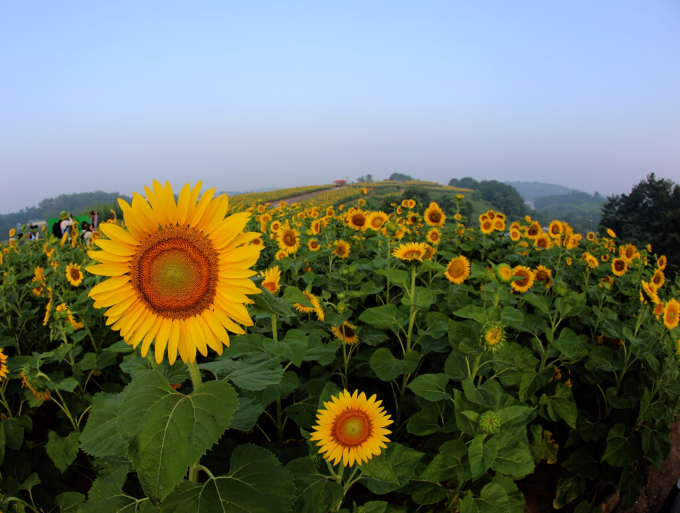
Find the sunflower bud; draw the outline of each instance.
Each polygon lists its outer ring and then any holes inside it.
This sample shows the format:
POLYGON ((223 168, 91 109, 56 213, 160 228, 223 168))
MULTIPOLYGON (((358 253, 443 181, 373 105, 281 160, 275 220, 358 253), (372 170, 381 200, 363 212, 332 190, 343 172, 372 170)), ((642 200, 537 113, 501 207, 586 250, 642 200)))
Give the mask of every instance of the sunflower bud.
POLYGON ((482 341, 488 351, 494 352, 500 348, 505 340, 505 332, 501 323, 497 322, 488 322, 484 327, 482 334, 482 341))
POLYGON ((566 296, 567 292, 567 288, 565 283, 560 280, 555 283, 554 289, 557 295, 561 297, 562 297, 566 296))
POLYGON ((38 370, 30 368, 29 366, 24 366, 19 376, 22 378, 22 387, 29 388, 34 396, 44 401, 50 400, 50 392, 47 386, 47 377, 38 370))
POLYGON ((496 275, 499 281, 503 283, 510 283, 512 279, 513 275, 512 269, 509 265, 505 263, 500 263, 496 268, 496 275))
POLYGON ((337 295, 338 299, 343 300, 344 300, 346 296, 345 293, 338 293, 337 295))
POLYGON ((502 422, 500 416, 496 412, 488 411, 480 416, 479 420, 479 424, 480 428, 484 433, 489 434, 495 434, 499 432, 502 422))

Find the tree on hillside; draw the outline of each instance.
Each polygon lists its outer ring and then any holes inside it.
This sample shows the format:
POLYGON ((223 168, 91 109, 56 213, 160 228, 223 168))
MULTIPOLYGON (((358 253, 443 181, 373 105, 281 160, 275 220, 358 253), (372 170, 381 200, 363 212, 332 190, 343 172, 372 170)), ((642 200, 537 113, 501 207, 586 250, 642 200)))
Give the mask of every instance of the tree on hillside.
POLYGON ((510 218, 518 218, 524 216, 528 210, 522 197, 514 187, 495 180, 485 180, 480 182, 470 177, 466 177, 459 179, 454 178, 450 180, 449 185, 455 187, 474 189, 480 192, 482 199, 489 202, 498 210, 510 218))
POLYGON ((633 188, 631 193, 611 196, 602 206, 602 216, 599 229, 601 235, 606 235, 606 229, 610 228, 615 232, 620 243, 631 243, 641 248, 651 243, 653 252, 659 255, 666 255, 669 263, 665 273, 672 279, 680 266, 680 186, 668 179, 657 179, 653 172, 633 188))
POLYGON ((431 201, 429 193, 424 189, 418 186, 410 186, 404 190, 403 199, 415 199, 420 205, 414 210, 421 212, 428 207, 431 201), (421 204, 423 208, 420 207, 421 204))
POLYGON ((365 178, 365 181, 369 183, 373 182, 374 180, 373 175, 371 174, 367 174, 365 178))
POLYGON ((390 174, 389 180, 392 181, 402 181, 413 180, 413 178, 409 175, 408 175, 401 173, 395 173, 397 172, 390 174))

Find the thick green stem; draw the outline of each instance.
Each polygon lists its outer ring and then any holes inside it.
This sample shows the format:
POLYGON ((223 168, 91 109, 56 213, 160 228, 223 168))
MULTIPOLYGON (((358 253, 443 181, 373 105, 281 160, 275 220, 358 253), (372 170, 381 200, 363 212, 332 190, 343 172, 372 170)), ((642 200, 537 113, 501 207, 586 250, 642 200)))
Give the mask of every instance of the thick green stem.
MULTIPOLYGON (((195 361, 194 361, 187 364, 188 369, 191 377, 194 390, 195 391, 201 386, 202 382, 197 364, 195 361)), ((190 468, 189 471, 189 481, 194 483, 198 482, 198 474, 201 467, 199 458, 190 468)))
POLYGON ((198 389, 201 386, 202 382, 199 369, 195 361, 187 364, 187 365, 193 385, 194 391, 198 389))

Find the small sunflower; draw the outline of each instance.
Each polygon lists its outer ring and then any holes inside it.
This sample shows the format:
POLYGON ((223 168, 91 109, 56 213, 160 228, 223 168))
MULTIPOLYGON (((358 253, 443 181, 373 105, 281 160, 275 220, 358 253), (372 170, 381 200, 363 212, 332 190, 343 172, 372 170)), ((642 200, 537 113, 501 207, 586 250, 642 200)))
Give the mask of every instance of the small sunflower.
POLYGON ((316 239, 310 239, 307 245, 310 250, 315 252, 320 250, 321 246, 316 239))
POLYGON ((9 237, 13 237, 16 235, 16 231, 15 228, 11 228, 9 231, 9 237))
POLYGON ((665 282, 665 277, 663 272, 659 269, 657 269, 652 277, 651 282, 657 290, 663 286, 665 282))
POLYGON ((487 235, 491 234, 494 230, 494 225, 493 220, 486 218, 480 225, 480 230, 483 234, 487 235))
POLYGON ((641 281, 642 289, 644 291, 654 304, 658 304, 660 301, 658 294, 653 284, 647 282, 643 280, 641 281))
POLYGON ((365 213, 361 210, 357 210, 350 214, 347 219, 348 221, 348 225, 355 230, 360 231, 364 231, 367 227, 367 218, 365 213))
POLYGON ((537 222, 532 222, 528 229, 527 230, 526 236, 529 238, 534 239, 539 236, 542 232, 541 225, 537 222))
POLYGON ((628 263, 632 263, 635 258, 639 258, 639 254, 635 245, 631 244, 626 244, 625 246, 621 246, 619 249, 620 256, 625 259, 628 263))
POLYGON ((275 253, 275 259, 279 261, 283 259, 284 258, 288 257, 288 253, 287 252, 283 250, 280 250, 275 253))
POLYGON ((278 221, 273 221, 270 225, 270 230, 275 233, 279 231, 281 228, 281 222, 277 220, 278 221))
POLYGON ((339 239, 334 242, 335 248, 332 253, 337 256, 341 258, 348 258, 350 251, 350 245, 345 240, 339 239))
POLYGON ((432 228, 428 233, 426 237, 427 241, 431 244, 436 246, 437 245, 441 242, 441 234, 438 228, 432 228))
POLYGON ((410 210, 411 209, 415 208, 416 204, 416 200, 412 199, 408 199, 410 200, 407 200, 407 206, 410 210))
POLYGON ((612 239, 617 237, 614 231, 608 228, 607 227, 606 232, 612 239))
POLYGON ((351 395, 346 389, 337 396, 333 396, 331 400, 323 403, 325 408, 317 411, 317 422, 309 440, 316 441, 320 447, 319 453, 323 454, 324 459, 336 465, 342 460, 344 467, 351 467, 355 463, 360 466, 382 452, 389 440, 386 436, 392 432, 385 428, 393 422, 380 405, 382 401, 376 401, 376 394, 367 399, 365 393, 358 394, 357 390, 351 395))
POLYGON ((460 256, 453 258, 448 265, 444 274, 449 281, 455 284, 462 284, 470 275, 470 261, 464 256, 460 255, 460 256))
POLYGON ((595 241, 596 237, 595 233, 591 231, 589 231, 586 236, 587 240, 590 241, 595 241))
POLYGON ((345 321, 340 326, 331 328, 333 335, 339 340, 347 344, 354 344, 358 342, 359 338, 356 332, 356 326, 353 325, 345 321))
POLYGON ((366 223, 368 228, 375 231, 379 231, 383 226, 387 222, 388 218, 387 214, 381 211, 377 211, 371 213, 368 217, 366 223))
POLYGON ((664 312, 664 325, 670 330, 675 329, 680 322, 680 303, 675 298, 671 298, 666 304, 664 312))
POLYGON ((482 340, 485 347, 488 351, 495 352, 500 348, 505 340, 505 331, 501 323, 495 322, 489 322, 484 327, 482 331, 482 340))
POLYGON ((446 216, 443 211, 438 205, 437 203, 433 202, 429 206, 424 213, 424 219, 427 224, 431 226, 436 226, 443 227, 445 222, 446 216))
POLYGON ((293 304, 294 308, 303 313, 315 313, 317 317, 320 321, 324 321, 325 317, 325 313, 321 307, 318 298, 312 293, 307 291, 303 291, 303 293, 308 300, 314 307, 307 307, 299 303, 293 304))
POLYGON ((606 253, 602 255, 601 256, 600 258, 602 262, 608 262, 610 257, 608 253, 606 253))
POLYGON ((521 237, 521 232, 517 229, 511 229, 510 232, 510 237, 512 241, 519 241, 521 237))
POLYGON ((512 279, 513 273, 511 267, 505 263, 500 263, 496 268, 496 275, 499 280, 504 283, 509 283, 512 279))
POLYGON ((550 236, 546 233, 541 233, 536 237, 534 241, 534 245, 538 248, 542 250, 546 250, 552 248, 552 242, 550 236))
POLYGON ((622 258, 616 258, 612 260, 612 269, 613 273, 617 276, 623 276, 626 272, 628 268, 628 263, 622 258))
POLYGON ((504 220, 497 216, 495 220, 494 218, 493 224, 494 230, 501 232, 505 231, 505 220, 504 220))
POLYGON ((424 243, 408 242, 410 243, 403 244, 393 250, 392 256, 400 259, 405 261, 409 261, 418 260, 422 262, 423 257, 426 251, 424 243))
POLYGON ((362 194, 366 195, 367 193, 367 192, 366 188, 362 188, 361 190, 362 194))
POLYGON ((426 260, 431 260, 437 250, 429 244, 425 243, 424 245, 425 249, 425 254, 423 255, 423 259, 426 260))
POLYGON ((267 289, 270 293, 275 294, 279 290, 279 286, 281 275, 281 273, 278 265, 276 265, 271 268, 265 271, 260 273, 260 276, 264 276, 264 280, 262 282, 262 286, 267 289))
POLYGON ((548 233, 550 237, 555 238, 559 237, 563 231, 563 227, 561 222, 557 220, 553 220, 550 224, 548 229, 548 233))
POLYGON ((540 264, 534 272, 535 281, 549 289, 552 284, 552 270, 545 267, 540 264))
POLYGON ((527 291, 533 286, 535 278, 534 274, 531 269, 525 266, 520 266, 513 267, 513 278, 520 278, 517 280, 512 280, 511 286, 514 290, 518 292, 523 293, 527 291))
POLYGON ((278 233, 278 237, 279 249, 285 251, 289 254, 294 254, 299 249, 300 245, 300 241, 299 237, 300 233, 297 229, 292 228, 288 225, 284 225, 278 233))
POLYGON ((664 270, 665 270, 667 263, 667 259, 665 255, 663 255, 659 257, 656 264, 659 269, 663 271, 664 270))
POLYGON ((69 263, 66 268, 66 279, 72 286, 77 287, 83 282, 84 276, 80 265, 73 263, 69 263))

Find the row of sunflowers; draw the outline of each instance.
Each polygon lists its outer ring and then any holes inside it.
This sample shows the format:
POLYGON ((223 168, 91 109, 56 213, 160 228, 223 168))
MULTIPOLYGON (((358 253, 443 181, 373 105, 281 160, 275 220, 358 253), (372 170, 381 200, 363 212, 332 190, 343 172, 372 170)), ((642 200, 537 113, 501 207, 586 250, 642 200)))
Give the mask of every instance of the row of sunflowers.
POLYGON ((476 228, 459 212, 405 198, 386 211, 370 209, 371 189, 339 188, 331 201, 322 193, 302 204, 277 204, 262 197, 235 207, 226 196, 186 184, 176 197, 169 183, 155 182, 129 204, 120 200, 125 219, 101 224, 88 245, 68 231, 62 239, 11 242, 1 252, 0 335, 0 511, 278 512, 522 512, 532 496, 535 476, 554 470, 553 508, 582 512, 597 511, 615 493, 629 509, 637 499, 647 464, 660 467, 670 452, 670 422, 680 409, 680 304, 677 300, 680 280, 666 279, 666 256, 617 241, 615 232, 576 234, 566 222, 554 221, 544 228, 530 218, 512 220, 495 211, 483 213, 476 228))

